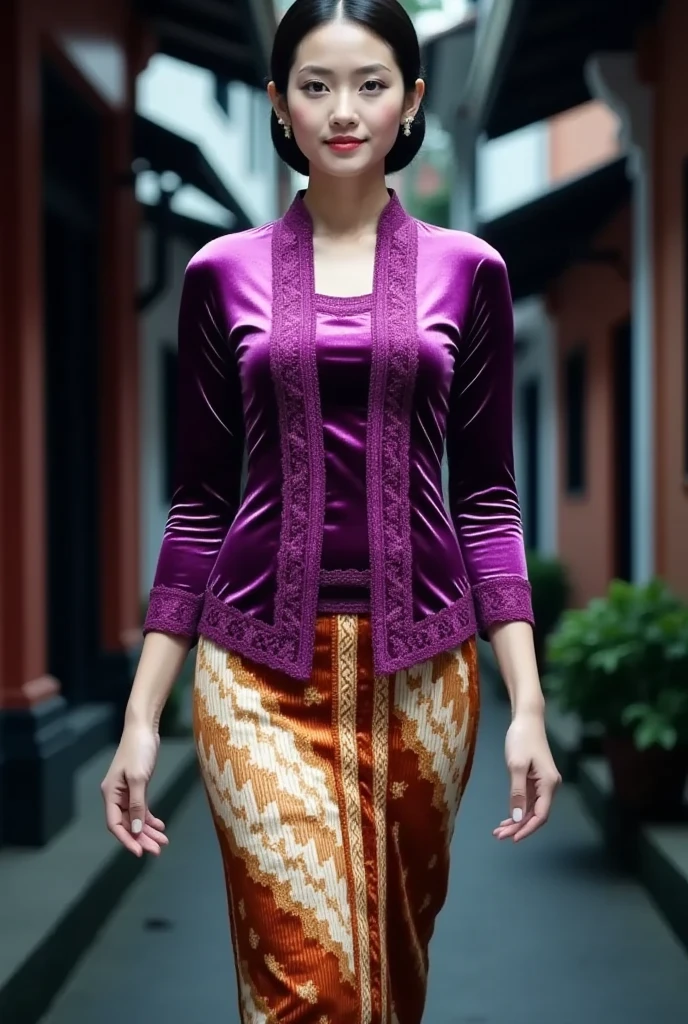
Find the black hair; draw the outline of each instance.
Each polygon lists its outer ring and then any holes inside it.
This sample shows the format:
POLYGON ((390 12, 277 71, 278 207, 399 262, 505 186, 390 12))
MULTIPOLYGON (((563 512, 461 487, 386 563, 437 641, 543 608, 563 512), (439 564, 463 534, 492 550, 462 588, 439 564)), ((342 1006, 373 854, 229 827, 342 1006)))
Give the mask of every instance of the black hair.
MULTIPOLYGON (((411 18, 398 0, 295 0, 279 22, 273 44, 270 71, 278 93, 286 97, 288 81, 296 50, 307 34, 323 25, 340 18, 359 24, 385 41, 393 51, 402 75, 405 93, 413 90, 422 70, 419 41, 411 18)), ((411 135, 406 137, 400 124, 398 136, 385 161, 385 174, 396 173, 409 165, 420 149, 425 135, 425 118, 421 105, 411 126, 411 135)), ((309 175, 309 162, 296 143, 293 135, 287 140, 273 108, 271 115, 271 138, 278 155, 292 169, 303 175, 309 175)))

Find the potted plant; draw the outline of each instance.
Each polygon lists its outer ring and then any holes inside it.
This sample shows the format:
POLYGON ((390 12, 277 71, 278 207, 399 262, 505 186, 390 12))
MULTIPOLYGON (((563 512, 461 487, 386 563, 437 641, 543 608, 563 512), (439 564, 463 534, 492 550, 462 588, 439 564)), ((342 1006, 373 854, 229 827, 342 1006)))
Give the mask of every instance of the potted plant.
POLYGON ((616 580, 611 583, 606 597, 593 600, 583 609, 566 611, 546 647, 550 671, 544 680, 547 689, 565 710, 576 712, 585 724, 598 723, 604 729, 602 748, 609 761, 616 798, 627 810, 640 815, 673 816, 681 810, 688 771, 688 607, 658 579, 641 586, 616 580))
POLYGON ((563 564, 554 556, 546 556, 530 549, 527 553, 528 576, 531 585, 533 610, 535 622, 534 638, 537 661, 541 674, 544 670, 546 658, 546 644, 547 638, 555 628, 568 603, 569 589, 567 575, 563 564))

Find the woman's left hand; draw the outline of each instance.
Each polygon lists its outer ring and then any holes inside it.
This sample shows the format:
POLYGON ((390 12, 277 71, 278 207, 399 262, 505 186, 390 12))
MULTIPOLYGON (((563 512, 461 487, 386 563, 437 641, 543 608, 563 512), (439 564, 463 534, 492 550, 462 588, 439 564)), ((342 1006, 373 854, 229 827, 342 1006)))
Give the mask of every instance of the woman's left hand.
POLYGON ((493 833, 499 840, 511 838, 517 842, 532 834, 548 820, 554 793, 562 781, 553 759, 547 738, 543 714, 539 712, 523 712, 515 715, 507 732, 505 743, 505 757, 511 780, 511 791, 510 795, 511 817, 503 820, 493 833))

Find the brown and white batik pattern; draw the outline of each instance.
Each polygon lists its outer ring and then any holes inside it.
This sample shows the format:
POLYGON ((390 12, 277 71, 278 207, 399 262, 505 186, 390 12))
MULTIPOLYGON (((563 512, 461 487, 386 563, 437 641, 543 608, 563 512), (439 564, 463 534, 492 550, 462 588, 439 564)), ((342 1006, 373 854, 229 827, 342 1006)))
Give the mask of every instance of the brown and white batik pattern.
POLYGON ((450 842, 459 803, 471 769, 478 719, 479 703, 475 640, 393 676, 374 676, 369 616, 333 614, 318 617, 313 673, 305 683, 224 650, 203 637, 199 642, 194 697, 194 726, 200 764, 222 850, 238 984, 242 1024, 419 1024, 425 1000, 429 940, 447 892, 450 842))

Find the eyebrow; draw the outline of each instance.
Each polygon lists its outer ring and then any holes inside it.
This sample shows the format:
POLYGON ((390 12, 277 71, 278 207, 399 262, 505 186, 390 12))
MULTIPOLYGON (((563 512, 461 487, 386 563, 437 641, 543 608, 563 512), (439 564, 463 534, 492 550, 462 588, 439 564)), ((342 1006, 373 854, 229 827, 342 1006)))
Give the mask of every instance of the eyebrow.
MULTIPOLYGON (((373 74, 382 71, 386 71, 391 73, 391 69, 381 63, 376 63, 357 68, 354 74, 373 74)), ((321 66, 313 65, 306 65, 299 69, 299 73, 307 72, 324 76, 331 76, 335 74, 333 70, 321 66)))

